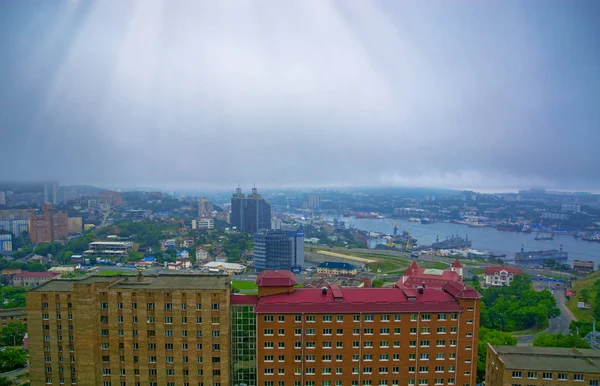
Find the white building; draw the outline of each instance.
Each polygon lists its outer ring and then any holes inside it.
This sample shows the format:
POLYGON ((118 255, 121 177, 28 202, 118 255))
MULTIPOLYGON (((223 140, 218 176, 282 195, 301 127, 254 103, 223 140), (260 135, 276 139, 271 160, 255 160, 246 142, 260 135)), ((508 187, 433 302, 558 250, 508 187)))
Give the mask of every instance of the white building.
POLYGON ((580 205, 578 204, 562 204, 561 207, 561 212, 566 212, 579 213, 580 211, 580 205))
POLYGON ((198 246, 196 249, 196 255, 195 253, 196 259, 196 264, 198 264, 200 262, 205 262, 209 260, 209 256, 208 252, 206 248, 202 246, 198 246))
POLYGON ((196 219, 193 219, 191 225, 192 230, 194 230, 198 229, 198 223, 196 219))
POLYGON ((509 286, 513 279, 515 275, 522 273, 521 269, 512 267, 500 266, 494 267, 485 267, 485 286, 509 286))
POLYGON ((201 229, 214 229, 214 219, 210 218, 203 218, 198 220, 198 228, 201 229))
POLYGON ((66 273, 68 273, 66 274, 75 272, 75 267, 71 266, 58 266, 48 269, 48 272, 58 273, 62 274, 66 273))
POLYGON ((218 262, 210 262, 202 266, 205 268, 211 269, 215 269, 221 271, 226 271, 230 274, 238 274, 242 273, 246 270, 246 266, 236 263, 218 262))
POLYGON ((282 229, 282 223, 281 219, 275 217, 271 219, 271 229, 278 230, 278 229, 282 229))
POLYGON ((1 235, 0 236, 0 252, 11 252, 12 250, 12 235, 10 234, 3 234, 1 235))
POLYGON ((128 252, 133 250, 133 242, 125 241, 111 241, 109 242, 93 242, 89 244, 89 249, 84 252, 85 256, 89 255, 102 256, 112 256, 119 257, 127 255, 128 252))

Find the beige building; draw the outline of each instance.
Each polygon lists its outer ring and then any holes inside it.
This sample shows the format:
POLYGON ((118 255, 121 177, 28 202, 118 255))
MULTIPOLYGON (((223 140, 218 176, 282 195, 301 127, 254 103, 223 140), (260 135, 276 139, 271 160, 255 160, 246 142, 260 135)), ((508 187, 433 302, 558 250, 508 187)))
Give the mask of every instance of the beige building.
POLYGON ((507 386, 521 385, 525 386, 552 385, 561 385, 598 386, 600 382, 600 352, 591 349, 532 347, 494 346, 488 344, 487 349, 486 379, 485 386, 507 386))
POLYGON ((68 230, 69 234, 83 233, 83 225, 82 218, 80 217, 69 217, 68 220, 68 230))
POLYGON ((348 263, 327 261, 322 263, 317 266, 317 273, 322 275, 331 276, 355 276, 358 272, 358 268, 353 265, 348 263))
POLYGON ((58 280, 49 282, 27 293, 27 309, 31 383, 35 385, 50 385, 107 386, 130 385, 171 386, 188 385, 225 386, 230 384, 230 326, 229 316, 230 286, 228 275, 203 275, 169 274, 163 275, 99 277, 94 276, 81 280, 58 280))
POLYGON ((1 327, 4 328, 7 324, 12 323, 19 322, 27 325, 26 308, 13 308, 11 309, 1 309, 0 312, 1 327))
POLYGON ((18 287, 36 287, 58 277, 60 277, 60 273, 52 272, 23 272, 13 276, 13 286, 18 287))

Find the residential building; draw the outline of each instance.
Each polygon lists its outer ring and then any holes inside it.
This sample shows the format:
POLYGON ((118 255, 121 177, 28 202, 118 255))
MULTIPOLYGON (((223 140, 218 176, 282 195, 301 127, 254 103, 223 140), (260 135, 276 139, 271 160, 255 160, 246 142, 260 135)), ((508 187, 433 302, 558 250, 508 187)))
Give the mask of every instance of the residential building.
POLYGON ((58 204, 57 196, 58 190, 58 183, 54 182, 50 182, 52 183, 45 183, 44 186, 44 204, 47 204, 54 205, 58 204))
POLYGON ((522 270, 518 268, 513 267, 501 266, 495 266, 491 267, 486 267, 484 272, 485 286, 509 286, 513 279, 515 275, 522 274, 522 270))
POLYGON ((581 273, 586 274, 593 272, 595 266, 594 261, 593 261, 574 260, 573 265, 573 270, 581 273))
POLYGON ((112 191, 108 191, 100 192, 98 195, 98 202, 108 204, 110 207, 123 205, 123 201, 122 197, 119 193, 112 191))
POLYGON ((0 234, 0 252, 12 252, 12 235, 10 234, 0 234))
MULTIPOLYGON (((0 329, 5 327, 10 323, 22 323, 27 327, 27 321, 26 308, 12 308, 10 309, 0 309, 0 329)), ((21 342, 16 342, 19 343, 21 342)))
MULTIPOLYGON (((258 296, 232 295, 232 325, 238 325, 237 318, 249 319, 252 310, 256 316, 256 337, 245 335, 246 339, 233 342, 232 352, 256 345, 256 356, 248 352, 244 359, 256 364, 256 380, 253 382, 251 370, 239 364, 240 358, 233 357, 232 365, 234 382, 243 381, 249 385, 278 385, 283 384, 316 385, 453 385, 468 386, 475 385, 478 339, 480 293, 460 282, 448 282, 440 288, 416 288, 398 286, 385 288, 341 288, 335 285, 319 288, 294 288, 298 281, 290 271, 263 271, 257 278, 258 296), (237 307, 246 308, 246 315, 238 314, 237 307)), ((248 322, 248 327, 238 327, 245 332, 254 324, 248 322)))
POLYGON ((191 223, 191 227, 193 231, 194 230, 198 229, 197 220, 195 219, 193 219, 191 223))
POLYGON ((320 195, 316 194, 310 194, 308 197, 308 207, 311 208, 318 208, 320 205, 320 195))
POLYGON ((300 271, 304 265, 304 232, 293 230, 262 230, 254 235, 254 266, 257 273, 263 270, 287 270, 300 271))
POLYGON ((578 204, 561 204, 561 212, 566 212, 579 213, 580 211, 580 205, 578 204))
POLYGON ((3 209, 5 210, 0 210, 0 220, 29 220, 31 215, 31 210, 29 209, 3 209))
POLYGON ((84 251, 84 256, 111 257, 122 257, 128 254, 128 252, 133 250, 133 242, 127 241, 97 241, 89 244, 88 250, 84 251))
POLYGON ((195 244, 195 240, 192 238, 184 238, 181 242, 181 246, 184 248, 191 248, 195 244))
POLYGON ((230 212, 228 211, 218 212, 214 211, 213 214, 214 219, 217 220, 225 222, 229 224, 230 222, 230 212))
POLYGON ((208 250, 206 247, 202 246, 198 246, 197 245, 195 254, 196 258, 196 264, 205 263, 209 261, 210 259, 209 255, 208 250))
POLYGON ((160 241, 161 245, 161 251, 165 251, 169 249, 176 249, 178 245, 178 243, 177 239, 165 239, 167 240, 162 240, 160 241))
POLYGON ((176 253, 176 257, 178 258, 185 259, 189 259, 189 251, 186 249, 184 249, 176 253))
POLYGON ((214 205, 208 199, 203 197, 198 202, 198 217, 199 219, 212 217, 212 213, 214 209, 214 205))
POLYGON ((0 220, 0 229, 13 233, 15 237, 20 237, 23 231, 29 231, 29 220, 18 220, 14 219, 12 220, 0 220))
POLYGON ((68 217, 67 213, 55 209, 49 205, 42 205, 42 214, 36 214, 32 211, 29 222, 29 231, 32 243, 36 243, 51 242, 67 238, 69 234, 68 229, 68 217))
POLYGON ((516 346, 493 346, 488 343, 487 348, 486 375, 485 386, 521 385, 563 385, 567 386, 574 385, 598 386, 600 382, 600 351, 589 349, 539 347, 528 346, 524 347, 516 346))
POLYGON ((227 274, 240 274, 246 271, 246 266, 240 264, 234 263, 222 262, 212 261, 214 262, 209 262, 203 265, 202 267, 212 270, 216 270, 229 273, 227 274))
POLYGON ((83 222, 81 217, 69 217, 68 220, 68 233, 71 234, 79 234, 83 232, 83 222))
POLYGON ((14 275, 12 279, 13 281, 13 286, 18 287, 27 287, 31 288, 36 287, 60 276, 60 273, 46 272, 22 272, 22 273, 14 275))
POLYGON ((358 272, 358 268, 352 264, 341 262, 337 262, 327 261, 322 263, 317 266, 317 273, 321 275, 334 276, 355 276, 358 272))
POLYGON ((214 219, 210 218, 202 218, 198 220, 198 228, 201 229, 214 229, 214 219))
POLYGON ((414 260, 405 273, 398 282, 404 285, 413 287, 418 286, 434 286, 438 287, 451 281, 461 282, 461 277, 455 270, 445 270, 426 268, 419 268, 418 264, 414 260))
MULTIPOLYGON (((48 272, 63 274, 67 274, 74 273, 76 269, 76 268, 75 266, 56 266, 48 269, 48 272)), ((81 267, 77 268, 78 269, 81 267)))
POLYGON ((230 384, 230 290, 229 277, 225 275, 168 274, 164 275, 102 277, 94 276, 81 280, 56 280, 27 292, 28 339, 31 383, 35 385, 75 385, 82 386, 115 385, 149 385, 153 386, 198 385, 216 386, 230 384))
POLYGON ((283 228, 282 227, 283 224, 281 219, 276 217, 273 217, 271 220, 271 229, 275 230, 279 230, 283 228))
POLYGON ((564 213, 543 212, 542 212, 541 217, 543 219, 562 220, 566 220, 569 218, 568 214, 564 213))
POLYGON ((13 281, 13 277, 16 275, 21 273, 23 271, 20 269, 12 269, 6 268, 8 269, 3 269, 0 276, 0 282, 5 285, 14 285, 13 281))
POLYGON ((252 194, 245 196, 238 187, 231 200, 231 225, 237 228, 237 230, 247 232, 252 234, 264 229, 270 229, 271 223, 271 207, 257 191, 255 187, 252 190, 252 194))

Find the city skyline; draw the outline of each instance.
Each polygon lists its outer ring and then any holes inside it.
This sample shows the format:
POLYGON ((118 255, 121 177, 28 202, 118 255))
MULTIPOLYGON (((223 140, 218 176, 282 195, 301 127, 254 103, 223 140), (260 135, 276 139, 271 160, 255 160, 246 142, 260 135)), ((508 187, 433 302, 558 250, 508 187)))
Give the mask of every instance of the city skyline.
POLYGON ((479 4, 438 2, 407 4, 383 1, 365 2, 334 2, 302 1, 268 5, 258 2, 227 3, 185 2, 167 6, 165 2, 56 2, 10 1, 0 3, 0 57, 2 61, 0 101, 5 108, 0 118, 0 148, 12 165, 3 175, 9 180, 54 179, 66 184, 79 183, 108 186, 144 185, 178 189, 199 186, 226 188, 250 175, 264 187, 409 186, 500 191, 539 186, 555 189, 599 191, 600 155, 595 148, 600 141, 600 116, 595 105, 600 97, 600 50, 595 42, 600 33, 595 17, 600 9, 596 1, 571 2, 492 1, 479 4))

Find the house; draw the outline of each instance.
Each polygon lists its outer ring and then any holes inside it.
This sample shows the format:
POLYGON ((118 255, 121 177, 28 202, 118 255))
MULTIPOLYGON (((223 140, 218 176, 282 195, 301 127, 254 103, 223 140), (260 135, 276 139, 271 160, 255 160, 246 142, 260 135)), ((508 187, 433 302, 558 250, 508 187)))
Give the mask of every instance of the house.
POLYGON ((76 268, 77 267, 71 266, 57 266, 49 269, 48 268, 48 272, 63 274, 65 274, 74 273, 76 268))
POLYGON ((514 279, 514 275, 522 274, 522 270, 518 268, 513 267, 501 266, 493 266, 491 267, 486 267, 484 277, 486 286, 509 286, 513 279, 514 279))
POLYGON ((457 258, 452 264, 450 269, 452 270, 450 271, 456 272, 461 279, 463 278, 463 266, 457 258))
POLYGON ((208 262, 210 259, 207 248, 203 246, 199 246, 197 247, 196 248, 196 262, 197 264, 204 263, 208 262))
POLYGON ((16 287, 28 287, 33 288, 53 279, 60 277, 60 273, 46 272, 22 272, 24 273, 17 274, 13 276, 13 285, 16 287))
POLYGON ((403 276, 396 283, 397 286, 403 286, 414 287, 423 286, 440 288, 449 282, 461 282, 462 280, 458 273, 454 270, 445 270, 426 268, 419 268, 416 262, 414 260, 403 276))
POLYGON ((189 248, 193 247, 193 246, 195 242, 193 238, 184 238, 181 243, 181 246, 184 248, 189 248))
POLYGON ((335 276, 355 276, 358 272, 358 268, 353 265, 348 263, 327 261, 322 263, 317 266, 317 273, 322 275, 335 276))
POLYGON ((176 254, 177 259, 189 259, 189 251, 186 249, 184 249, 180 251, 176 254))

